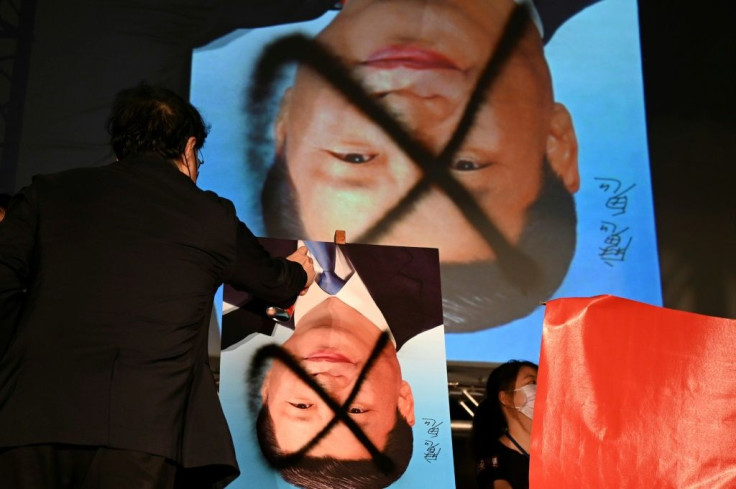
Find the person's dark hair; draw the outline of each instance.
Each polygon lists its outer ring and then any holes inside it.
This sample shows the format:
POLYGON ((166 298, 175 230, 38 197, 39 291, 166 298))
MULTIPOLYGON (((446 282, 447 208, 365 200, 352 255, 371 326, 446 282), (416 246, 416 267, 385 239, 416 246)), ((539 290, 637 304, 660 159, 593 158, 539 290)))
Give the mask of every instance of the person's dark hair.
POLYGON ((476 409, 473 420, 472 433, 472 443, 476 458, 481 458, 487 455, 494 443, 509 427, 499 399, 499 392, 513 393, 519 372, 524 366, 538 369, 538 365, 528 361, 510 360, 494 369, 489 376, 486 386, 486 396, 476 409))
POLYGON ((304 489, 383 489, 398 479, 405 471, 412 456, 413 448, 413 436, 412 429, 397 409, 396 414, 396 421, 389 434, 386 445, 382 453, 393 462, 393 469, 387 473, 380 470, 372 460, 341 460, 330 457, 316 457, 304 456, 292 464, 285 466, 280 462, 285 455, 280 450, 274 432, 273 422, 266 404, 260 409, 256 422, 256 432, 261 451, 266 461, 278 471, 285 481, 304 489))
POLYGON ((262 214, 267 236, 271 237, 292 239, 305 237, 303 225, 301 220, 296 197, 297 192, 289 172, 285 155, 286 147, 277 149, 273 163, 267 173, 261 193, 262 214))
POLYGON ((0 208, 2 208, 7 209, 9 205, 12 195, 7 193, 4 193, 0 194, 0 208))
MULTIPOLYGON (((537 280, 528 283, 526 289, 522 290, 508 279, 495 261, 475 261, 467 263, 441 263, 442 289, 445 329, 449 332, 470 332, 501 325, 530 314, 543 301, 549 298, 557 289, 566 275, 575 251, 577 218, 574 199, 560 178, 545 158, 542 176, 542 188, 535 202, 530 205, 526 213, 526 222, 516 248, 537 265, 539 272, 537 280)), ((296 191, 282 150, 277 152, 274 162, 267 175, 261 195, 262 212, 267 235, 271 237, 296 239, 305 237, 297 203, 296 191)))
POLYGON ((122 159, 142 153, 153 152, 166 159, 178 158, 185 150, 187 140, 193 136, 196 140, 196 149, 202 148, 208 133, 208 128, 198 110, 187 101, 168 88, 143 84, 121 91, 116 95, 110 116, 107 122, 107 130, 111 137, 111 145, 117 158, 122 159))

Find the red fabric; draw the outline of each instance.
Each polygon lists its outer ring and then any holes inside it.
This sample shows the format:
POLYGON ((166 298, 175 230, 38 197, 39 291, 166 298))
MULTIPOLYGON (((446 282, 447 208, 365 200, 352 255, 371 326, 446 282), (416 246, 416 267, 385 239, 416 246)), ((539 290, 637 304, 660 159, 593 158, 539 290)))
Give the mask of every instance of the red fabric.
POLYGON ((610 296, 562 299, 547 302, 531 445, 530 487, 534 489, 565 488, 736 489, 736 320, 722 319, 665 309, 610 296))

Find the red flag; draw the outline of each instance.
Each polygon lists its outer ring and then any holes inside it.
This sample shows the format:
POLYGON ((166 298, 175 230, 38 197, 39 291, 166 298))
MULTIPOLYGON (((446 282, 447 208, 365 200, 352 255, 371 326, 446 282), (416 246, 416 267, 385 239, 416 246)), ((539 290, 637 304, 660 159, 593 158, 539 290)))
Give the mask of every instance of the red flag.
POLYGON ((548 301, 546 308, 531 448, 530 487, 534 489, 561 488, 736 489, 736 320, 709 317, 661 308, 610 296, 548 301))

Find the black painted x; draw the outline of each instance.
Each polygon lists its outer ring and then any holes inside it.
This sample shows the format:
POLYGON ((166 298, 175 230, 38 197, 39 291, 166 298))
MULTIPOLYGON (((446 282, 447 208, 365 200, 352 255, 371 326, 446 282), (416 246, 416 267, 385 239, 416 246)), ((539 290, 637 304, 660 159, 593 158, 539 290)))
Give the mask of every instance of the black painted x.
MULTIPOLYGON (((251 392, 256 392, 255 386, 269 360, 273 359, 281 362, 296 375, 318 395, 334 413, 334 416, 316 436, 296 452, 280 456, 276 460, 270 461, 278 468, 283 468, 299 462, 323 437, 327 435, 338 422, 342 422, 364 446, 370 454, 374 462, 381 471, 387 473, 393 470, 394 464, 392 460, 380 452, 359 426, 349 415, 348 410, 359 392, 362 384, 381 353, 389 341, 388 333, 384 331, 378 339, 369 357, 361 370, 351 391, 344 403, 340 404, 330 396, 311 374, 306 371, 295 358, 282 347, 277 345, 267 345, 259 349, 254 356, 251 365, 249 381, 251 388, 251 392)), ((256 412, 257 396, 251 396, 251 412, 256 412)))
POLYGON ((511 244, 468 192, 450 173, 450 163, 468 134, 491 86, 516 46, 529 22, 528 14, 523 6, 516 5, 508 21, 498 43, 476 84, 454 133, 439 155, 435 155, 423 144, 415 138, 371 95, 367 93, 358 80, 354 79, 342 61, 317 42, 301 35, 294 35, 283 38, 268 46, 259 60, 250 94, 250 106, 259 111, 259 104, 270 99, 274 81, 285 64, 296 61, 309 66, 349 100, 371 120, 383 129, 386 133, 423 171, 423 176, 381 220, 354 241, 359 242, 374 242, 384 234, 410 210, 413 204, 434 186, 439 187, 453 202, 494 251, 500 268, 506 278, 523 290, 537 282, 541 272, 534 261, 511 244))
MULTIPOLYGON (((479 232, 495 252, 501 269, 507 277, 521 287, 534 282, 539 273, 536 264, 512 245, 500 232, 469 193, 449 172, 450 162, 459 149, 472 126, 488 91, 515 47, 529 21, 525 9, 517 5, 511 14, 496 48, 479 78, 454 133, 439 155, 435 155, 409 133, 354 79, 342 62, 317 42, 300 35, 285 37, 270 45, 264 52, 255 71, 255 78, 250 95, 251 105, 257 107, 260 102, 270 99, 273 82, 285 64, 296 61, 308 65, 345 96, 370 119, 382 128, 394 141, 423 171, 423 177, 383 218, 355 241, 372 243, 385 233, 410 209, 412 205, 435 184, 453 200, 465 217, 479 232)), ((296 452, 282 456, 276 462, 277 466, 283 467, 295 464, 302 458, 339 422, 344 423, 369 452, 379 469, 385 472, 392 471, 393 462, 381 453, 349 415, 348 408, 358 394, 361 385, 388 340, 388 335, 384 333, 379 339, 348 398, 342 405, 335 401, 289 353, 279 346, 271 345, 261 348, 253 359, 251 380, 260 373, 270 358, 281 361, 318 395, 336 415, 310 442, 296 452)))

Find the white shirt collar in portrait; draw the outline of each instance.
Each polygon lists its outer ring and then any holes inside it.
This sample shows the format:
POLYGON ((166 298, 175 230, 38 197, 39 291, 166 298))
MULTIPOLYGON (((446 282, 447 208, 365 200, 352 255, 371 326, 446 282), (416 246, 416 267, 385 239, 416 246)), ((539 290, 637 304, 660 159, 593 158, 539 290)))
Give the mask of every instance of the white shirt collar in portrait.
MULTIPOLYGON (((335 272, 340 278, 347 279, 345 285, 334 296, 363 315, 382 331, 387 331, 394 345, 397 345, 386 320, 357 272, 338 246, 336 250, 335 272)), ((315 281, 305 295, 299 297, 296 302, 294 312, 294 326, 298 327, 300 320, 313 308, 328 298, 333 296, 323 291, 315 281)), ((318 262, 309 252, 309 256, 314 259, 314 265, 317 276, 323 271, 318 262)), ((297 246, 303 246, 304 242, 300 240, 297 246)))

